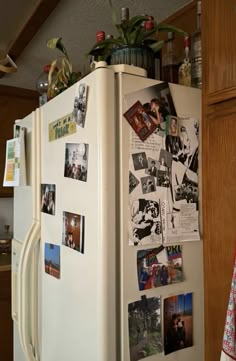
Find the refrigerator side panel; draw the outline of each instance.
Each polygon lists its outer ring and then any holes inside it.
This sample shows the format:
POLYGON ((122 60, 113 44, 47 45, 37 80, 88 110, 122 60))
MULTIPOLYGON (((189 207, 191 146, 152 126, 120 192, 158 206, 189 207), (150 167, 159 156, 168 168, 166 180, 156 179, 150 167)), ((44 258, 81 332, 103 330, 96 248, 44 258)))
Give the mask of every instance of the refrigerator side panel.
POLYGON ((97 69, 78 83, 42 107, 42 184, 54 185, 55 194, 55 215, 41 212, 42 232, 42 262, 43 266, 42 281, 42 353, 41 360, 46 361, 82 361, 117 361, 116 355, 115 261, 115 151, 114 76, 112 71, 105 69, 97 69), (75 98, 78 94, 79 84, 85 84, 88 90, 87 109, 84 127, 77 126, 77 132, 49 142, 49 124, 72 112, 75 98), (59 250, 59 273, 54 277, 46 264, 50 250, 50 243, 55 250, 59 250), (72 176, 68 170, 69 163, 79 169, 79 174, 72 176), (86 170, 81 178, 82 165, 86 170), (74 248, 73 242, 78 241, 77 236, 80 241, 74 248))
MULTIPOLYGON (((120 231, 120 307, 121 313, 120 317, 121 331, 121 361, 130 361, 128 317, 128 304, 141 300, 144 295, 148 298, 161 296, 161 304, 162 308, 161 313, 163 316, 163 299, 171 296, 189 292, 193 292, 193 346, 170 354, 166 356, 163 352, 147 357, 149 361, 159 360, 163 360, 200 361, 204 359, 204 332, 203 287, 203 250, 201 241, 193 242, 177 242, 183 245, 183 262, 185 281, 180 283, 162 287, 154 288, 139 292, 137 272, 137 251, 143 249, 150 248, 151 245, 147 246, 128 246, 128 227, 127 222, 128 216, 129 182, 129 142, 130 126, 122 114, 126 111, 123 95, 133 92, 155 85, 158 81, 127 75, 117 74, 118 83, 119 101, 118 107, 120 116, 119 121, 120 177, 120 222, 121 226, 120 231)), ((178 116, 201 118, 201 94, 199 90, 170 84, 170 87, 178 116)), ((163 321, 162 317, 162 336, 164 336, 163 321)))

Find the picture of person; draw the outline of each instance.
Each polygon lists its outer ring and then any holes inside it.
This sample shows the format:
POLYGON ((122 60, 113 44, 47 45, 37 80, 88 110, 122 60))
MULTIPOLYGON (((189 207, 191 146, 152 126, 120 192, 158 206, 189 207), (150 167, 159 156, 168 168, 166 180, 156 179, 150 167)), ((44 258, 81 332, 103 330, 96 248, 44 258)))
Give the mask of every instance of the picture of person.
POLYGON ((164 299, 164 351, 165 355, 166 355, 184 348, 191 347, 193 344, 193 331, 192 302, 192 293, 187 293, 174 296, 164 299))
POLYGON ((56 188, 55 184, 41 184, 41 212, 46 213, 51 215, 55 215, 55 196, 56 188))
POLYGON ((160 153, 159 159, 160 165, 159 169, 162 170, 169 170, 165 167, 171 168, 172 162, 172 154, 166 150, 162 149, 161 148, 160 153))
POLYGON ((63 225, 62 240, 62 244, 68 247, 81 253, 84 253, 84 231, 85 217, 78 214, 63 211, 63 225))
POLYGON ((54 244, 46 243, 45 242, 44 257, 45 272, 51 276, 56 277, 54 278, 60 279, 60 246, 54 244))
POLYGON ((151 160, 151 165, 149 169, 148 167, 148 172, 150 176, 158 177, 157 176, 157 172, 158 168, 156 166, 156 162, 153 160, 151 160))
POLYGON ((159 211, 159 203, 155 201, 142 199, 138 199, 132 203, 131 212, 131 219, 132 235, 130 235, 130 239, 133 243, 133 245, 140 245, 149 240, 149 243, 152 243, 154 239, 154 241, 161 241, 161 231, 162 231, 160 218, 159 211))
POLYGON ((89 145, 85 143, 66 143, 65 148, 65 161, 64 176, 70 178, 81 181, 85 182, 87 181, 88 159, 89 145))
POLYGON ((173 136, 178 136, 179 132, 179 119, 177 117, 170 115, 168 118, 168 125, 167 134, 173 136))
POLYGON ((74 100, 74 106, 72 114, 73 114, 73 119, 76 123, 79 126, 83 128, 85 123, 86 110, 87 106, 87 85, 83 83, 81 83, 80 85, 79 83, 79 88, 78 90, 79 96, 76 96, 74 100))
POLYGON ((129 193, 131 193, 137 186, 140 182, 139 181, 133 174, 133 173, 129 171, 129 193))
POLYGON ((141 180, 141 182, 143 194, 145 194, 150 193, 156 191, 155 178, 152 176, 146 176, 148 177, 143 177, 139 180, 141 180))
POLYGON ((142 152, 133 154, 132 155, 133 162, 134 168, 135 171, 148 168, 148 163, 147 159, 146 154, 145 152, 142 152))
POLYGON ((169 187, 170 185, 170 183, 169 172, 167 171, 158 170, 157 173, 157 186, 160 187, 169 187))

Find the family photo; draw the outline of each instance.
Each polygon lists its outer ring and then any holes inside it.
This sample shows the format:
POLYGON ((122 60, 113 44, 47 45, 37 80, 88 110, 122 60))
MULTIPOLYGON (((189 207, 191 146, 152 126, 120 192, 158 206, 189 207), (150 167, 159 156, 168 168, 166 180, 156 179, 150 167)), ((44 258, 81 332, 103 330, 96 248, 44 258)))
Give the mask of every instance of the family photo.
POLYGON ((55 201, 56 189, 56 185, 54 184, 41 184, 41 212, 46 213, 51 215, 55 215, 55 201))
POLYGON ((70 178, 81 181, 85 182, 87 181, 88 163, 88 157, 89 145, 85 143, 66 143, 65 148, 65 161, 64 176, 70 178))

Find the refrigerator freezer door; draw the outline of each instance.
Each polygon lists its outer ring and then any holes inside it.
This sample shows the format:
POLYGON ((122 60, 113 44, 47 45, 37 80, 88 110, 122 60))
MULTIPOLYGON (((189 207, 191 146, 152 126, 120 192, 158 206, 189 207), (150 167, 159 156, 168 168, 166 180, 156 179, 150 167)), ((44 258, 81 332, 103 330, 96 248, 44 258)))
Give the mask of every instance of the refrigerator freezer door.
POLYGON ((48 274, 43 269, 42 280, 42 361, 79 361, 116 361, 116 332, 115 283, 115 234, 116 229, 115 218, 115 149, 116 143, 115 139, 114 112, 114 73, 110 70, 101 68, 94 71, 75 85, 42 107, 42 184, 54 185, 55 193, 55 214, 41 213, 42 227, 42 245, 43 263, 45 259, 45 247, 52 248, 60 246, 60 259, 56 277, 50 275, 50 267, 46 268, 48 274), (87 84, 88 91, 87 111, 84 128, 77 126, 76 133, 49 142, 49 124, 72 112, 75 98, 78 94, 78 88, 81 83, 87 84), (64 177, 65 162, 72 159, 76 165, 87 160, 87 181, 64 177), (80 231, 80 238, 84 232, 84 245, 78 250, 72 249, 64 244, 69 227, 73 234, 80 231), (76 214, 77 218, 66 218, 65 212, 76 214))
MULTIPOLYGON (((120 302, 121 308, 121 334, 120 338, 121 344, 121 360, 126 361, 130 359, 129 350, 128 319, 128 304, 140 300, 143 293, 139 291, 138 287, 136 261, 137 263, 137 247, 129 246, 127 237, 128 201, 129 177, 128 179, 129 161, 129 141, 130 127, 127 121, 123 118, 123 114, 126 110, 123 98, 125 94, 131 93, 154 85, 158 83, 157 81, 125 74, 117 74, 119 98, 120 102, 118 105, 120 114, 119 125, 120 142, 119 146, 120 152, 120 177, 121 181, 120 188, 120 212, 121 228, 120 241, 121 247, 120 264, 121 276, 120 274, 121 286, 120 302)), ((203 271, 202 242, 185 242, 183 245, 184 258, 183 263, 185 278, 184 282, 168 286, 150 289, 145 293, 147 297, 155 297, 160 296, 163 298, 182 293, 193 292, 194 302, 193 308, 194 326, 193 334, 194 336, 194 346, 181 351, 181 361, 198 361, 203 360, 204 356, 203 313, 203 271)), ((201 92, 197 89, 170 84, 170 88, 177 113, 177 115, 185 117, 195 117, 200 120, 201 118, 201 92)), ((149 361, 159 360, 165 360, 166 356, 162 353, 148 357, 149 361)), ((176 360, 177 354, 173 353, 168 355, 168 361, 176 360)), ((149 247, 142 246, 144 249, 149 247)))

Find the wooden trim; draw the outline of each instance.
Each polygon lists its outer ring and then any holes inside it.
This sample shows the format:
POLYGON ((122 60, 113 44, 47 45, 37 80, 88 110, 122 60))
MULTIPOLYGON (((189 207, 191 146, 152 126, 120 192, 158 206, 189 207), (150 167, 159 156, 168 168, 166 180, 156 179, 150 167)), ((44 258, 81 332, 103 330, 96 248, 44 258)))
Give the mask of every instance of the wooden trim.
POLYGON ((0 85, 0 95, 5 95, 14 97, 16 96, 22 98, 33 99, 37 99, 38 97, 38 93, 37 91, 21 88, 9 86, 4 85, 0 85))
MULTIPOLYGON (((45 21, 56 7, 60 0, 41 0, 30 17, 15 38, 6 51, 14 61, 19 57, 25 48, 32 39, 37 32, 45 21)), ((0 77, 3 77, 6 73, 0 72, 0 77)))
POLYGON ((196 7, 197 0, 194 0, 187 4, 183 7, 178 10, 173 14, 163 20, 163 23, 167 24, 171 24, 175 22, 178 18, 182 18, 185 14, 186 13, 188 14, 190 10, 196 7))
POLYGON ((208 94, 207 101, 208 105, 211 105, 223 102, 231 99, 236 98, 236 86, 234 87, 221 91, 208 94))

